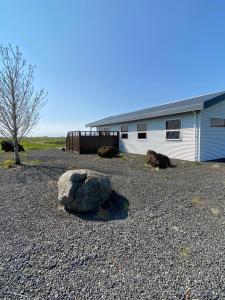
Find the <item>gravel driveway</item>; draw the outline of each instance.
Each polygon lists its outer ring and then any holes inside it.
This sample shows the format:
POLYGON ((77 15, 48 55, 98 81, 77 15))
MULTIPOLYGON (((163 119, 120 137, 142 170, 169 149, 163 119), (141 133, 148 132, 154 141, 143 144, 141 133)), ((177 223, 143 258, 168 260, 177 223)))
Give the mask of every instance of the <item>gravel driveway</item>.
POLYGON ((0 299, 71 299, 75 300, 88 299, 185 299, 225 299, 225 165, 221 163, 209 163, 199 164, 184 162, 172 162, 177 166, 166 170, 155 171, 145 167, 142 155, 128 155, 115 159, 102 159, 94 155, 80 155, 53 150, 28 152, 29 160, 41 160, 37 166, 30 166, 13 169, 0 169, 0 299), (105 222, 80 217, 64 212, 57 204, 57 181, 60 175, 69 168, 88 168, 109 174, 116 195, 126 198, 130 204, 128 214, 119 214, 105 222))

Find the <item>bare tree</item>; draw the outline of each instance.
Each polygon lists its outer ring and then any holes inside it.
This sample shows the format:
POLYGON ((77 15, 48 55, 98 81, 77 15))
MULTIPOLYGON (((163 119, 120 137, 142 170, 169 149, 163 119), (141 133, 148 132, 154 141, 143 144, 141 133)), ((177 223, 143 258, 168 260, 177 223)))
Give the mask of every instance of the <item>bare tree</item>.
POLYGON ((21 138, 28 134, 37 123, 39 119, 39 113, 41 108, 45 103, 46 95, 43 89, 39 91, 34 91, 33 80, 34 65, 26 66, 26 61, 22 56, 22 54, 17 46, 15 50, 10 44, 7 48, 1 45, 0 48, 0 136, 2 136, 13 141, 14 147, 15 163, 20 165, 19 148, 19 142, 21 138))

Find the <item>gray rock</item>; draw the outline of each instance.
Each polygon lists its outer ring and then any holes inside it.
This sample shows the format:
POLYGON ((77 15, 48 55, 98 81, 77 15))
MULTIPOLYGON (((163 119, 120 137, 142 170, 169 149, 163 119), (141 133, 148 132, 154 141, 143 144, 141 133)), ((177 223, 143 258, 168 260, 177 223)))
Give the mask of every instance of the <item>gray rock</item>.
POLYGON ((110 197, 111 191, 111 185, 109 177, 107 175, 94 171, 83 169, 76 170, 70 170, 66 172, 59 178, 58 185, 58 200, 67 208, 77 212, 88 212, 93 211, 99 207, 110 197))

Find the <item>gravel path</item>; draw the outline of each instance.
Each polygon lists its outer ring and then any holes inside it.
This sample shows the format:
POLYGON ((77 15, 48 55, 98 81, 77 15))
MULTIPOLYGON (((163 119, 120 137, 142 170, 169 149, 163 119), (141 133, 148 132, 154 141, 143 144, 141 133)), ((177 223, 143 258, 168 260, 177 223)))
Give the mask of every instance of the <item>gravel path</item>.
MULTIPOLYGON (((143 155, 128 155, 115 159, 101 159, 94 155, 79 155, 53 150, 28 152, 28 160, 40 160, 39 166, 30 166, 13 169, 0 169, 0 258, 0 299, 71 299, 75 300, 88 299, 185 299, 225 299, 225 164, 213 163, 198 164, 183 162, 174 162, 177 167, 159 171, 152 170, 143 165, 143 155), (105 223, 93 219, 86 220, 61 210, 57 203, 57 181, 60 175, 69 168, 88 168, 109 174, 115 193, 126 198, 130 204, 128 215, 119 214, 105 223)), ((2 154, 2 159, 7 158, 2 154)))

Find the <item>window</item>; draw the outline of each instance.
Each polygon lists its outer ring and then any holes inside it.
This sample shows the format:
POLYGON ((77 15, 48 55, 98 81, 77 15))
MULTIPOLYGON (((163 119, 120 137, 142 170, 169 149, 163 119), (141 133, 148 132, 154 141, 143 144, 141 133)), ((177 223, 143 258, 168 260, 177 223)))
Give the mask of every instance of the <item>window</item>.
POLYGON ((121 132, 128 132, 128 125, 122 125, 121 128, 121 132))
POLYGON ((138 139, 146 139, 147 137, 147 136, 146 132, 138 132, 138 139))
POLYGON ((166 123, 166 130, 174 130, 181 129, 181 119, 177 119, 175 120, 167 120, 166 123))
POLYGON ((137 124, 137 131, 147 131, 147 124, 137 124))
POLYGON ((128 133, 122 133, 121 136, 122 139, 128 139, 128 133))
POLYGON ((128 125, 122 125, 121 128, 121 139, 128 139, 128 125))
POLYGON ((225 119, 221 118, 211 118, 210 121, 210 126, 213 127, 225 127, 225 119))
POLYGON ((169 140, 179 140, 180 138, 180 131, 167 131, 166 134, 166 139, 169 140))
POLYGON ((147 124, 137 124, 137 126, 138 136, 137 134, 138 139, 146 139, 147 137, 147 133, 144 131, 147 131, 147 124))
POLYGON ((166 140, 180 140, 181 138, 181 119, 176 119, 172 120, 166 120, 166 140))

